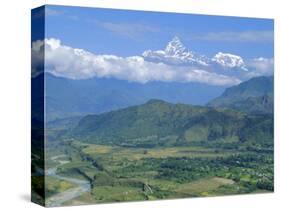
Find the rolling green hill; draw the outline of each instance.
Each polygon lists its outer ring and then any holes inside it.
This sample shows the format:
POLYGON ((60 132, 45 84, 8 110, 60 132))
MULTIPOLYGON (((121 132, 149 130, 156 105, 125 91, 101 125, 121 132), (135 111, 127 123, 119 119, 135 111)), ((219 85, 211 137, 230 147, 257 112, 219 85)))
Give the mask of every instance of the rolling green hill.
POLYGON ((259 143, 261 145, 267 145, 272 142, 273 132, 273 119, 271 115, 248 116, 242 113, 224 109, 217 110, 209 107, 193 106, 182 104, 173 104, 165 102, 161 100, 151 100, 144 104, 97 115, 88 115, 81 119, 76 128, 70 133, 72 137, 88 143, 107 144, 126 146, 139 147, 169 146, 182 145, 187 145, 191 143, 213 142, 234 143, 243 145, 244 143, 251 142, 259 143))
POLYGON ((251 79, 236 86, 231 87, 225 90, 225 92, 220 96, 209 102, 207 105, 208 106, 219 108, 228 108, 249 113, 256 114, 273 113, 273 76, 267 77, 263 76, 261 77, 256 77, 251 79))

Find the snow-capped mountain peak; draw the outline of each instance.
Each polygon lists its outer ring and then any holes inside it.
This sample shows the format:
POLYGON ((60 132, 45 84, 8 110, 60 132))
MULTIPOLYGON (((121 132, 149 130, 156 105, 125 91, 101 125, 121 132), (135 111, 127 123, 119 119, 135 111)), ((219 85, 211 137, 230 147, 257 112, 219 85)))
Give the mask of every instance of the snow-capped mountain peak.
POLYGON ((195 53, 195 52, 188 50, 176 35, 166 46, 163 50, 155 50, 157 51, 150 50, 144 51, 142 55, 145 60, 152 62, 163 63, 171 65, 177 65, 189 67, 193 67, 202 68, 209 67, 213 70, 220 70, 224 71, 227 70, 231 70, 248 71, 245 63, 244 62, 243 58, 237 55, 232 54, 228 53, 218 52, 213 58, 209 58, 204 55, 195 53))
POLYGON ((218 52, 212 59, 212 61, 216 63, 225 68, 239 68, 245 71, 248 71, 248 69, 247 69, 243 59, 240 56, 228 53, 218 52))
POLYGON ((175 36, 167 45, 165 49, 166 50, 164 50, 167 55, 174 56, 178 55, 179 56, 183 54, 184 52, 185 54, 185 49, 186 49, 185 47, 177 36, 175 36))
POLYGON ((208 60, 205 56, 201 55, 196 55, 196 54, 192 52, 187 50, 186 48, 177 36, 175 36, 166 46, 164 50, 158 50, 154 51, 150 50, 144 51, 142 55, 146 60, 156 62, 161 62, 169 64, 184 65, 193 65, 208 66, 208 60))

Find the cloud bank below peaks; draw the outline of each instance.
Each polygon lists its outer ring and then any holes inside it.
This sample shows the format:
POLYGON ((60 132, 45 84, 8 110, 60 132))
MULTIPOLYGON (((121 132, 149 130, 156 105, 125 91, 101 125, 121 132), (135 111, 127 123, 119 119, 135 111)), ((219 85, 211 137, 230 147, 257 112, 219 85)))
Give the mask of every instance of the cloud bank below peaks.
MULTIPOLYGON (((240 83, 243 78, 250 73, 249 71, 241 77, 236 74, 230 74, 230 71, 214 71, 213 68, 214 61, 212 59, 186 51, 178 38, 173 39, 167 46, 165 50, 152 51, 150 50, 144 52, 142 56, 121 57, 114 55, 98 55, 82 49, 75 48, 65 45, 58 39, 50 38, 51 39, 39 40, 32 43, 32 54, 33 60, 32 65, 32 69, 38 69, 41 60, 42 63, 42 58, 35 55, 44 55, 45 59, 45 70, 53 75, 77 80, 80 79, 86 79, 94 77, 101 78, 113 78, 141 83, 145 83, 153 81, 172 82, 197 82, 211 85, 226 86, 234 85, 240 83)), ((268 67, 262 64, 269 62, 264 58, 252 61, 251 66, 255 68, 255 73, 265 74, 268 67)))

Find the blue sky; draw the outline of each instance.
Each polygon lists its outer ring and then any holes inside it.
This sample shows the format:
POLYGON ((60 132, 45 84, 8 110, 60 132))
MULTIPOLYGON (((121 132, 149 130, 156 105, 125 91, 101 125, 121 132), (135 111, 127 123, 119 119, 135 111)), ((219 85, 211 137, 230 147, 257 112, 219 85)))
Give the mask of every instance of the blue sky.
POLYGON ((150 49, 152 50, 163 49, 168 42, 176 35, 180 38, 187 48, 191 50, 208 56, 212 56, 220 51, 239 55, 245 58, 268 57, 273 57, 273 35, 274 25, 273 20, 267 19, 261 19, 230 17, 216 16, 190 15, 184 14, 148 12, 122 10, 100 9, 79 7, 47 6, 46 11, 46 38, 54 37, 61 40, 63 44, 77 48, 81 48, 97 54, 111 54, 123 56, 141 55, 144 50, 150 49))
MULTIPOLYGON (((272 75, 274 71, 273 30, 273 20, 267 19, 261 19, 183 14, 104 9, 78 7, 46 6, 44 15, 44 7, 34 10, 32 16, 32 41, 32 55, 45 55, 45 70, 54 75, 74 79, 85 79, 94 77, 103 78, 112 78, 143 83, 152 81, 173 82, 197 82, 220 86, 228 86, 237 84, 252 77, 272 75), (42 21, 45 16, 45 40, 43 41, 42 21)), ((34 59, 34 70, 43 65, 34 59)))

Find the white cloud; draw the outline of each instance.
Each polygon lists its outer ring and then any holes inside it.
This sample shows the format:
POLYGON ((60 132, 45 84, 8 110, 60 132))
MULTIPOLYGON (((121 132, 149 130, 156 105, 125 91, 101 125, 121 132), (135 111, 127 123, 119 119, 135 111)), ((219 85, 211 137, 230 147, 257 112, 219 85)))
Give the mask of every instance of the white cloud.
POLYGON ((31 55, 32 59, 31 68, 31 73, 33 77, 36 76, 44 71, 44 47, 43 42, 42 40, 38 40, 33 42, 32 43, 32 48, 31 55))
MULTIPOLYGON (((74 79, 85 79, 93 77, 111 77, 119 79, 143 83, 151 81, 159 81, 170 82, 174 81, 179 82, 199 82, 214 85, 230 86, 241 82, 238 78, 220 74, 194 67, 175 66, 166 64, 159 62, 148 62, 142 56, 120 57, 113 55, 97 55, 82 49, 73 48, 62 44, 60 40, 52 38, 50 39, 45 39, 45 67, 46 71, 58 76, 74 79)), ((36 54, 43 50, 42 46, 44 45, 42 41, 33 42, 32 48, 33 54, 36 54)))
POLYGON ((265 75, 273 75, 274 71, 274 59, 272 58, 265 58, 261 57, 259 58, 255 58, 247 61, 246 63, 249 68, 252 71, 248 73, 248 76, 251 77, 265 75))
POLYGON ((247 31, 235 32, 231 31, 221 32, 211 32, 200 35, 192 36, 192 38, 198 40, 211 41, 215 41, 234 42, 273 42, 274 38, 274 34, 273 31, 267 30, 263 31, 247 31))

